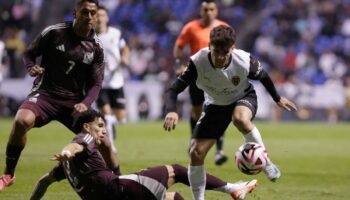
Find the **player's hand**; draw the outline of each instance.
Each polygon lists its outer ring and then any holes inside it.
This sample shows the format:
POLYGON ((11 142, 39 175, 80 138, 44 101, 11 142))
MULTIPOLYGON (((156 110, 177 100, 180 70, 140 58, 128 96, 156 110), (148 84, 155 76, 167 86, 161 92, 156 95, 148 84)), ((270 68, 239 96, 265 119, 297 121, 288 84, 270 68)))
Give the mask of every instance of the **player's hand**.
POLYGON ((177 74, 175 75, 180 75, 185 71, 187 66, 183 64, 180 64, 176 69, 175 73, 177 74))
POLYGON ((41 67, 38 65, 34 65, 34 66, 30 68, 28 72, 29 72, 29 75, 33 77, 39 75, 43 74, 45 70, 45 69, 41 67))
POLYGON ((170 112, 165 116, 164 125, 163 123, 163 128, 167 131, 169 131, 174 130, 178 122, 178 114, 175 112, 170 112))
POLYGON ((292 102, 286 98, 285 97, 281 97, 279 102, 277 102, 278 105, 283 108, 289 111, 296 111, 297 109, 296 105, 292 102))
POLYGON ((59 154, 55 154, 50 160, 57 161, 66 161, 71 159, 75 156, 73 154, 66 150, 67 151, 63 151, 59 154))
POLYGON ((85 111, 89 109, 88 108, 84 103, 79 103, 74 105, 74 110, 72 114, 72 116, 75 116, 77 114, 85 111))

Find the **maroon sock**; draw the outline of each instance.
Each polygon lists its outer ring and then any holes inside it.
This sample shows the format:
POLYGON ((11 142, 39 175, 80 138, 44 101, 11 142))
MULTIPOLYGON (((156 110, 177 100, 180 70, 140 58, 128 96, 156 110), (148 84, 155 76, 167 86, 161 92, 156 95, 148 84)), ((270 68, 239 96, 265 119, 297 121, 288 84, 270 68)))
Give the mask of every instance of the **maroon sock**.
MULTIPOLYGON (((175 175, 175 182, 178 183, 182 183, 189 186, 190 185, 188 179, 187 168, 177 164, 172 165, 175 175)), ((226 185, 228 183, 216 177, 209 174, 206 174, 206 190, 212 190, 226 185)))
POLYGON ((176 191, 174 198, 174 200, 184 200, 184 198, 177 192, 176 191))
POLYGON ((24 148, 24 146, 13 145, 11 144, 7 144, 6 153, 6 167, 4 172, 5 174, 9 174, 13 176, 15 171, 15 169, 17 165, 17 163, 20 157, 21 153, 24 148))

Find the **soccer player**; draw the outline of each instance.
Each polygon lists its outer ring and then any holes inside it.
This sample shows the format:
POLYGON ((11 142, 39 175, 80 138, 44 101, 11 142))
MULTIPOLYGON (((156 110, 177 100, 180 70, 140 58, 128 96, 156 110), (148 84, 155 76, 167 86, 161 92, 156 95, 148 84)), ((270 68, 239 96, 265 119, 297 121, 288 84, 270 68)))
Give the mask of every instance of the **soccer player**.
MULTIPOLYGON (((0 178, 0 191, 14 183, 15 179, 15 170, 18 161, 27 141, 27 132, 34 127, 41 127, 53 120, 57 120, 74 132, 72 128, 73 118, 75 115, 88 109, 93 101, 96 100, 102 84, 104 69, 104 57, 103 50, 93 28, 96 24, 98 0, 76 0, 75 7, 73 13, 75 20, 71 22, 62 23, 48 27, 42 31, 40 35, 30 44, 24 54, 23 60, 28 72, 32 76, 36 76, 32 90, 17 112, 11 133, 10 134, 6 149, 6 164, 4 173, 0 178), (34 61, 41 55, 41 62, 40 66, 34 61)), ((104 139, 100 149, 101 153, 105 157, 109 167, 117 171, 119 166, 114 156, 108 139, 104 139)))
MULTIPOLYGON (((195 54, 198 50, 208 46, 209 42, 209 35, 211 30, 215 27, 221 25, 228 25, 224 22, 220 20, 216 19, 218 15, 218 9, 215 0, 203 0, 201 5, 200 12, 201 18, 193 20, 187 23, 183 28, 181 32, 176 41, 173 51, 174 56, 178 65, 184 66, 181 61, 184 57, 184 46, 189 45, 191 55, 195 54)), ((203 109, 204 95, 203 91, 198 88, 195 83, 189 85, 189 90, 190 98, 192 106, 190 122, 192 134, 195 126, 201 114, 203 109)), ((220 165, 227 161, 227 157, 224 153, 223 148, 223 143, 224 137, 222 133, 222 137, 218 138, 216 145, 215 165, 220 165)))
MULTIPOLYGON (((213 29, 210 34, 210 39, 209 48, 203 48, 190 58, 189 64, 184 72, 170 87, 166 93, 165 98, 167 114, 163 126, 165 130, 170 131, 175 129, 178 119, 178 115, 176 112, 176 105, 177 95, 181 92, 189 85, 195 83, 205 92, 205 107, 202 115, 195 127, 190 146, 190 161, 188 174, 194 200, 204 199, 204 192, 206 181, 204 162, 207 153, 216 141, 227 128, 231 121, 243 135, 246 142, 255 142, 260 144, 265 147, 259 131, 252 122, 257 110, 257 97, 253 86, 249 81, 249 79, 259 80, 264 86, 277 104, 281 107, 289 111, 297 109, 294 103, 283 97, 278 94, 274 85, 267 73, 263 69, 259 61, 253 57, 249 53, 239 49, 235 49, 236 32, 233 28, 221 25, 213 29)), ((269 180, 274 181, 279 178, 281 174, 278 168, 269 159, 264 170, 269 180)))
MULTIPOLYGON (((75 130, 80 130, 71 143, 64 147, 60 153, 55 155, 52 159, 60 162, 55 168, 41 178, 37 183, 33 191, 30 200, 36 200, 41 199, 45 193, 49 185, 55 182, 66 178, 70 184, 82 199, 89 200, 160 200, 169 199, 179 200, 183 199, 179 193, 171 192, 167 192, 168 188, 175 183, 182 183, 188 185, 187 169, 179 164, 161 166, 149 168, 132 174, 118 176, 106 167, 104 160, 100 155, 97 149, 103 138, 107 135, 104 121, 101 114, 93 110, 88 110, 80 114, 75 123, 75 130)), ((258 185, 256 180, 245 182, 229 183, 225 182, 218 178, 207 174, 207 189, 226 193, 231 195, 235 199, 242 199, 258 185)))
POLYGON ((103 45, 106 61, 104 74, 104 78, 101 90, 97 100, 97 104, 100 110, 104 115, 109 136, 114 152, 116 152, 116 149, 114 145, 114 140, 116 136, 115 126, 117 119, 119 124, 126 122, 126 116, 125 105, 126 101, 123 88, 124 82, 123 69, 121 67, 129 64, 129 49, 125 41, 121 36, 122 35, 120 30, 110 26, 108 26, 109 19, 108 15, 108 11, 106 7, 100 6, 97 13, 97 21, 96 32, 103 45))

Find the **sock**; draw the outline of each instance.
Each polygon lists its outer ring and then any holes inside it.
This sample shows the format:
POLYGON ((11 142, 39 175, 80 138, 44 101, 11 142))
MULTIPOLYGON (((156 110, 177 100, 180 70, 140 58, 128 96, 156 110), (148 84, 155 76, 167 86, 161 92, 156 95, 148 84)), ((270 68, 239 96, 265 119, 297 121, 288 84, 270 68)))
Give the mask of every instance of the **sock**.
POLYGON ((6 153, 6 166, 4 174, 9 174, 12 176, 14 175, 15 169, 17 165, 19 159, 22 151, 24 148, 24 146, 14 145, 10 144, 7 144, 6 153))
POLYGON ((189 165, 188 170, 188 176, 189 182, 191 186, 190 187, 192 192, 192 196, 193 200, 204 200, 204 196, 206 183, 206 175, 204 165, 198 166, 193 166, 189 165))
POLYGON ((184 200, 184 198, 177 192, 175 192, 174 199, 172 200, 184 200))
POLYGON ((257 143, 261 145, 265 148, 265 146, 262 140, 262 139, 261 135, 259 131, 255 126, 249 133, 245 134, 243 134, 244 138, 245 138, 245 142, 253 142, 257 143))
POLYGON ((223 149, 224 137, 225 136, 221 136, 218 140, 217 138, 216 145, 216 150, 217 152, 215 153, 221 153, 223 149))
POLYGON ((114 125, 115 127, 116 121, 116 119, 114 115, 112 115, 108 114, 104 116, 106 123, 106 127, 109 139, 112 146, 112 149, 115 154, 117 152, 116 148, 114 144, 114 135, 116 135, 114 125))
MULTIPOLYGON (((230 190, 231 192, 230 187, 231 189, 230 183, 228 183, 222 180, 221 179, 207 173, 206 176, 206 188, 204 189, 210 190, 223 191, 221 192, 227 191, 227 193, 231 193, 230 190)), ((178 183, 182 183, 186 185, 190 186, 186 168, 180 165, 176 164, 172 165, 172 166, 174 170, 175 177, 175 182, 178 183)))
MULTIPOLYGON (((264 143, 263 143, 261 135, 259 131, 255 126, 248 134, 243 134, 245 138, 245 142, 253 142, 257 143, 261 145, 266 149, 264 143)), ((271 164, 272 163, 268 156, 267 157, 267 164, 271 164)))

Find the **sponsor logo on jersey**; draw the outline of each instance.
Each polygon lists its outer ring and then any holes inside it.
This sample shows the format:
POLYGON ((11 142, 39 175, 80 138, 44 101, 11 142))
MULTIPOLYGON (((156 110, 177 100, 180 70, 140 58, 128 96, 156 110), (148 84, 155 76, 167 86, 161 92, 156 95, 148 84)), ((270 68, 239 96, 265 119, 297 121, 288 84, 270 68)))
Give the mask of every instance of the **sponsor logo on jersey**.
POLYGON ((87 64, 91 64, 91 62, 92 62, 94 57, 94 53, 92 52, 87 52, 89 53, 85 53, 84 56, 83 63, 87 64))
POLYGON ((233 76, 231 80, 231 81, 236 87, 240 82, 240 77, 238 76, 233 76))
POLYGON ((55 48, 60 51, 65 52, 65 48, 63 44, 61 45, 59 45, 55 48))

